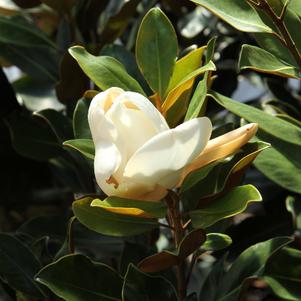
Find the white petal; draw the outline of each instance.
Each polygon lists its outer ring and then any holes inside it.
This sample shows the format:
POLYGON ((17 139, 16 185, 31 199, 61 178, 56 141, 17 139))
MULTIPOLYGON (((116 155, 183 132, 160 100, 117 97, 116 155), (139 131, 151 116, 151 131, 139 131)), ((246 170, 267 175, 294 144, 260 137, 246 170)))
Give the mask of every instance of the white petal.
POLYGON ((131 106, 132 103, 135 106, 144 113, 147 117, 151 119, 158 132, 161 132, 169 129, 169 127, 165 119, 162 115, 155 107, 151 102, 151 101, 142 95, 138 93, 134 92, 124 92, 115 100, 123 103, 127 106, 131 106))
POLYGON ((98 184, 104 193, 110 196, 116 196, 125 198, 129 198, 138 200, 142 200, 159 201, 167 194, 167 190, 163 187, 158 185, 151 185, 140 183, 136 183, 129 180, 122 182, 117 186, 112 183, 110 184, 105 181, 99 181, 98 184))
POLYGON ((138 109, 127 108, 124 104, 116 100, 106 114, 106 117, 110 119, 116 128, 118 132, 123 141, 123 145, 126 149, 126 152, 128 157, 126 160, 131 157, 133 153, 152 137, 158 133, 151 119, 146 116, 143 112, 138 109))
POLYGON ((115 144, 110 141, 103 140, 102 142, 96 145, 95 146, 94 170, 95 174, 96 180, 98 184, 109 179, 114 172, 119 168, 121 161, 121 155, 118 149, 115 145, 115 144))
POLYGON ((94 169, 97 182, 109 179, 111 175, 117 171, 126 156, 125 151, 119 138, 118 132, 114 124, 105 115, 105 108, 114 100, 113 97, 123 92, 121 89, 113 88, 99 94, 94 97, 89 108, 88 117, 89 124, 92 136, 95 146, 95 154, 94 169))
POLYGON ((107 90, 98 94, 93 98, 89 107, 88 115, 88 119, 91 132, 94 143, 100 139, 104 139, 111 140, 114 135, 116 136, 116 132, 114 129, 114 125, 110 122, 104 118, 105 112, 108 110, 115 98, 124 92, 122 89, 116 88, 111 88, 107 90), (105 129, 104 131, 103 126, 105 129))
POLYGON ((210 137, 212 128, 210 120, 205 117, 200 118, 196 118, 182 124, 175 128, 158 134, 144 144, 131 158, 128 162, 125 168, 124 177, 136 182, 140 183, 157 184, 162 185, 167 188, 171 188, 176 184, 179 179, 181 169, 195 159, 202 151, 205 147, 210 137))
POLYGON ((234 153, 240 149, 244 145, 256 134, 258 127, 257 123, 250 123, 232 131, 213 139, 209 141, 206 147, 202 153, 190 164, 186 167, 181 176, 181 179, 177 186, 180 186, 184 179, 188 174, 194 170, 202 167, 212 162, 226 157, 234 153))

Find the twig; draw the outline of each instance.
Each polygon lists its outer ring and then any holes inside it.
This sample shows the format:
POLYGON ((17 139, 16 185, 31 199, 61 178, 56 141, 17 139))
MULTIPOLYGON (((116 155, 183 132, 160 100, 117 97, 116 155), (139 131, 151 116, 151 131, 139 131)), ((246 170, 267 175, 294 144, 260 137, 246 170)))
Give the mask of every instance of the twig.
MULTIPOLYGON (((174 229, 173 234, 174 232, 174 238, 175 246, 178 247, 184 236, 185 232, 183 227, 182 222, 181 216, 179 208, 179 200, 177 194, 172 191, 171 190, 165 199, 168 207, 168 219, 174 229)), ((185 269, 185 265, 184 261, 176 266, 176 273, 178 285, 178 292, 180 301, 184 300, 186 293, 186 288, 185 269)))
POLYGON ((281 13, 279 17, 280 20, 283 21, 288 7, 288 5, 290 1, 291 0, 287 0, 284 5, 282 9, 281 13))
POLYGON ((295 59, 301 69, 301 56, 299 51, 286 25, 284 21, 285 16, 290 0, 287 0, 283 7, 281 12, 279 16, 277 15, 267 0, 259 0, 259 2, 257 2, 253 0, 246 0, 249 4, 255 7, 255 8, 263 10, 270 18, 279 31, 281 35, 278 34, 274 32, 273 34, 277 37, 282 44, 289 50, 295 59))

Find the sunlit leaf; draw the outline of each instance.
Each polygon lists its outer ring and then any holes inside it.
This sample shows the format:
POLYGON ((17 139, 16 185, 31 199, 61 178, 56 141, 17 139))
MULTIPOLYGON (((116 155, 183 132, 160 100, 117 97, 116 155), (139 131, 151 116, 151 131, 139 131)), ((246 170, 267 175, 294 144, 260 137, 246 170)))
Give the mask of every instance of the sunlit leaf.
POLYGON ((243 45, 242 50, 240 55, 240 59, 239 63, 240 69, 252 69, 259 72, 268 73, 284 77, 296 78, 298 79, 300 78, 300 74, 299 70, 295 67, 283 62, 272 54, 267 51, 255 46, 247 45, 243 45))
POLYGON ((76 139, 74 140, 69 140, 64 142, 63 145, 67 147, 69 147, 78 151, 82 154, 89 159, 94 160, 95 150, 93 140, 89 139, 76 139))
POLYGON ((247 32, 272 32, 272 29, 265 24, 261 19, 253 8, 244 1, 232 0, 222 0, 224 1, 216 0, 190 0, 193 2, 204 7, 231 25, 239 30, 247 32))
POLYGON ((139 68, 150 86, 154 92, 159 94, 162 100, 163 99, 173 73, 174 68, 178 51, 177 37, 174 28, 164 13, 158 8, 153 8, 146 14, 141 23, 137 37, 136 46, 136 57, 139 68))
POLYGON ((194 210, 189 213, 191 218, 193 227, 196 228, 206 228, 212 225, 218 221, 222 219, 228 218, 233 216, 245 210, 250 202, 258 202, 262 200, 261 196, 259 192, 254 186, 250 185, 247 185, 234 188, 225 195, 216 200, 212 203, 202 209, 194 210))
POLYGON ((78 63, 83 70, 86 74, 97 86, 103 90, 113 87, 118 87, 123 89, 126 91, 131 91, 140 93, 145 94, 138 82, 127 73, 123 65, 115 59, 111 57, 105 56, 95 56, 87 52, 83 47, 79 46, 74 46, 69 49, 69 52, 73 58, 77 60, 78 63))
POLYGON ((158 222, 154 219, 139 217, 128 216, 115 213, 109 211, 103 208, 91 206, 92 198, 83 198, 85 199, 78 200, 73 203, 73 212, 80 222, 90 229, 99 233, 107 235, 116 236, 126 236, 138 234, 148 231, 158 226, 158 222))
POLYGON ((111 196, 106 198, 106 199, 102 201, 98 199, 94 199, 90 205, 94 207, 99 207, 109 211, 121 214, 133 216, 138 216, 152 218, 161 218, 165 217, 166 212, 167 208, 163 202, 147 201, 142 201, 124 198, 113 196, 111 196))

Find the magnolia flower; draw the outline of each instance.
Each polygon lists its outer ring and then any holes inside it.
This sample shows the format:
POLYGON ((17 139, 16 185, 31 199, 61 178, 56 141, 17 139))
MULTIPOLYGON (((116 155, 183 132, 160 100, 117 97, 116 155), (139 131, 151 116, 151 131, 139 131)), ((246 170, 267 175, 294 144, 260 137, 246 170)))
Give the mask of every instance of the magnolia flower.
POLYGON ((94 168, 96 180, 101 189, 108 195, 145 200, 160 200, 167 194, 167 190, 177 187, 188 173, 215 160, 222 158, 236 151, 253 136, 257 128, 257 124, 251 124, 209 141, 212 130, 211 121, 206 117, 196 118, 183 123, 171 130, 165 119, 149 100, 139 93, 126 92, 119 88, 111 88, 96 95, 91 102, 88 115, 89 124, 95 147, 95 155, 94 168))

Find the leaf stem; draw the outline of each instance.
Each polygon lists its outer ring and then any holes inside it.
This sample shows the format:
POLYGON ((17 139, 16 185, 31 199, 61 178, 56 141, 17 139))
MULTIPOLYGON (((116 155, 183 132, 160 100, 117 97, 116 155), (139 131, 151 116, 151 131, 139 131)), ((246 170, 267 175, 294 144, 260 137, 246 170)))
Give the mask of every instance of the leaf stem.
MULTIPOLYGON (((179 207, 179 199, 178 195, 171 190, 165 199, 168 207, 168 220, 170 224, 174 229, 173 234, 174 232, 174 240, 176 248, 180 245, 180 243, 184 237, 185 231, 183 227, 182 220, 179 207)), ((185 263, 184 261, 176 266, 176 273, 178 285, 178 292, 180 301, 184 300, 186 295, 186 291, 187 285, 186 287, 185 270, 185 263)))
POLYGON ((257 0, 260 2, 257 2, 253 0, 246 0, 248 3, 256 8, 263 10, 270 18, 279 31, 281 35, 279 35, 275 33, 281 43, 290 51, 300 68, 301 68, 301 56, 299 51, 294 40, 293 39, 286 25, 284 20, 285 16, 290 0, 287 0, 282 8, 280 15, 280 16, 277 15, 267 0, 257 0))

